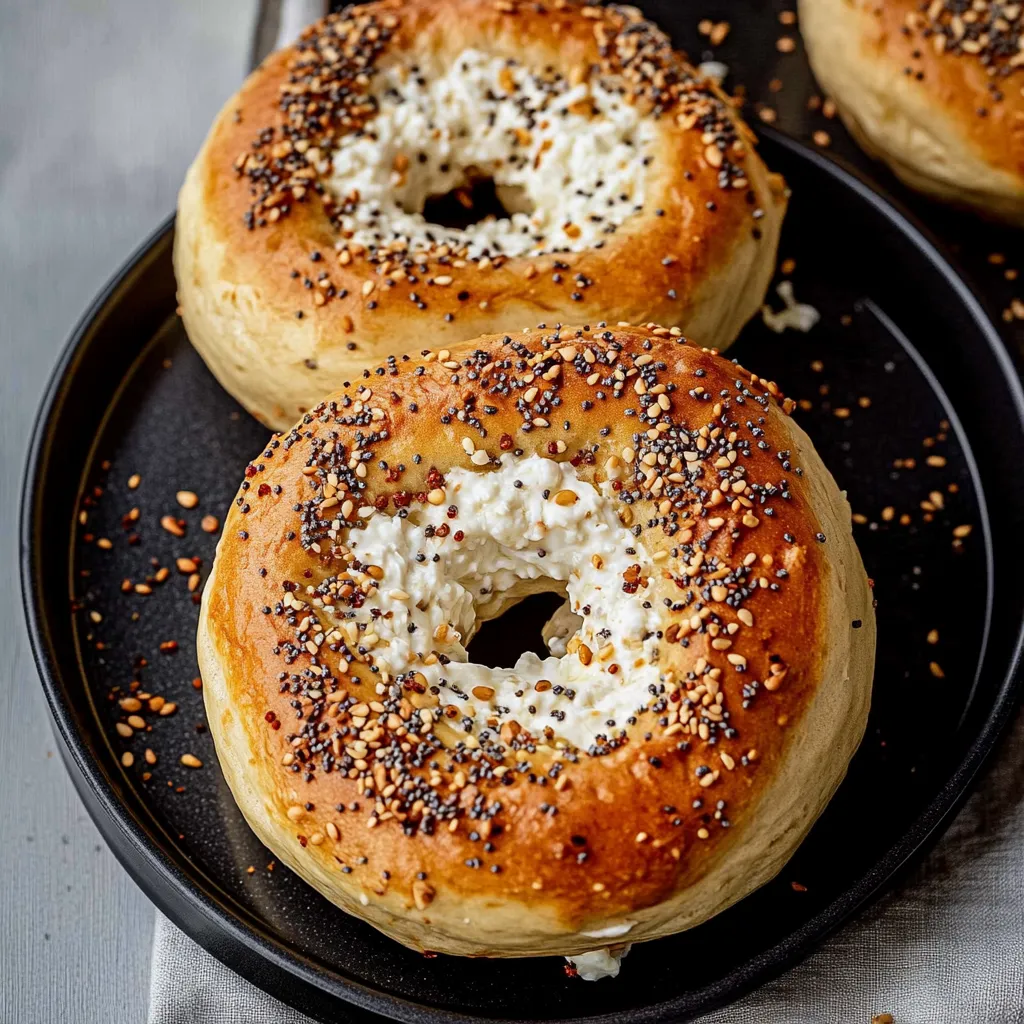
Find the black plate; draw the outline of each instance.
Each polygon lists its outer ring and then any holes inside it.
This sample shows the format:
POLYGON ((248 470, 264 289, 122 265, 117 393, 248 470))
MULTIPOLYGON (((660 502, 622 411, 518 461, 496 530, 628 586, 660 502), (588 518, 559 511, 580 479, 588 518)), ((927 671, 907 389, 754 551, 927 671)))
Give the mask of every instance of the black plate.
MULTIPOLYGON (((22 572, 35 655, 71 773, 92 815, 123 864, 163 912, 216 956, 271 993, 322 1020, 361 1017, 355 1006, 407 1020, 512 1019, 679 1021, 731 1000, 802 957, 879 890, 944 827, 1011 714, 1021 685, 1018 662, 1024 599, 1016 577, 1024 560, 1024 479, 1012 462, 1024 449, 1024 402, 1013 366, 978 302, 925 235, 859 179, 799 145, 769 134, 762 149, 769 164, 785 173, 795 193, 781 251, 797 261, 797 296, 821 310, 822 322, 808 335, 774 335, 754 322, 734 349, 735 356, 809 404, 800 417, 865 523, 855 528, 879 601, 879 656, 868 736, 835 800, 778 880, 696 930, 635 949, 618 978, 592 985, 567 977, 558 959, 499 961, 420 957, 336 910, 283 868, 267 871, 270 856, 249 832, 223 783, 203 721, 193 645, 197 609, 173 563, 178 555, 212 558, 215 537, 199 529, 202 514, 223 515, 246 463, 267 436, 217 385, 188 344, 175 317, 169 222, 101 295, 70 341, 43 403, 26 474, 22 529, 22 572), (113 730, 120 713, 111 691, 135 679, 180 706, 175 716, 153 719, 153 732, 125 741, 113 730), (154 574, 151 557, 173 574, 149 596, 120 592, 121 581, 154 574), (158 525, 167 512, 186 519, 187 536, 178 540, 158 525), (200 494, 199 508, 184 513, 173 497, 183 487, 200 494), (195 752, 206 764, 199 772, 179 766, 183 752, 195 752), (140 756, 148 745, 160 756, 151 770, 140 756), (142 517, 125 528, 121 517, 135 505, 142 517), (124 749, 137 755, 133 768, 121 769, 124 749), (953 530, 965 524, 972 531, 956 543, 953 530), (134 472, 143 479, 136 491, 125 483, 134 472), (88 522, 73 525, 85 502, 88 522)), ((489 656, 500 662, 499 637, 491 633, 489 656)))

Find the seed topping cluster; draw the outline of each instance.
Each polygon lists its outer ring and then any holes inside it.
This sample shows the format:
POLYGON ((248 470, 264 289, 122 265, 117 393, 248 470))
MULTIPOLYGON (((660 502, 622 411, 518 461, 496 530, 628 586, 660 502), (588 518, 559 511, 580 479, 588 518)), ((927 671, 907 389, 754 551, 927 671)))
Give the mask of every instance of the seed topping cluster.
MULTIPOLYGON (((1021 3, 998 0, 923 0, 918 10, 907 14, 903 31, 908 36, 919 35, 935 53, 978 59, 991 79, 988 88, 992 103, 1002 102, 1005 97, 1006 79, 1024 64, 1024 22, 1021 3)), ((907 75, 923 80, 924 72, 909 65, 905 70, 907 75)), ((985 117, 988 111, 985 107, 978 107, 978 116, 985 117)), ((920 51, 914 51, 914 59, 920 59, 920 51)))

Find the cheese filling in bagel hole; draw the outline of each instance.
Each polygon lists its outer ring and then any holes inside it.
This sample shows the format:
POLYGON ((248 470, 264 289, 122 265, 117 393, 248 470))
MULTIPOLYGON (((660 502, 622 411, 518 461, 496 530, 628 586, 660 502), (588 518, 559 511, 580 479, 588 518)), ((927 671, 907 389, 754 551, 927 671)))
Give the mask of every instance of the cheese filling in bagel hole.
POLYGON ((538 73, 513 61, 468 48, 449 65, 397 64, 379 70, 369 99, 376 109, 361 130, 344 135, 321 170, 338 206, 338 221, 349 247, 413 253, 447 247, 455 258, 471 259, 580 251, 598 246, 643 206, 645 186, 657 125, 619 94, 595 82, 574 84, 551 69, 538 73), (465 226, 453 227, 427 219, 435 199, 452 196, 466 208, 465 226), (476 188, 482 182, 492 190, 498 210, 474 220, 476 188))
POLYGON ((658 687, 659 614, 651 580, 659 575, 647 550, 620 519, 622 505, 605 482, 600 490, 578 478, 573 466, 531 454, 486 473, 454 467, 424 505, 403 516, 374 515, 363 529, 350 531, 348 544, 356 558, 381 576, 380 587, 369 596, 358 617, 373 633, 375 662, 393 676, 403 677, 413 665, 439 700, 439 711, 471 746, 520 741, 600 755, 618 746, 634 713, 648 703, 658 687), (544 630, 553 655, 543 658, 527 650, 511 668, 494 668, 469 661, 466 648, 482 622, 494 618, 527 595, 546 591, 565 594, 568 600, 544 630))

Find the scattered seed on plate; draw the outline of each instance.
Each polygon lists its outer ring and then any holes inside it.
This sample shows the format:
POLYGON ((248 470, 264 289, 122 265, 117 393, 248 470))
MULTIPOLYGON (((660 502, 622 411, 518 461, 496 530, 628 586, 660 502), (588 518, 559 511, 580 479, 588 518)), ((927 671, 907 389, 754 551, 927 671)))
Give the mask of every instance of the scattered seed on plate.
POLYGON ((163 515, 160 520, 160 524, 163 529, 175 536, 180 538, 185 536, 185 522, 170 515, 163 515))

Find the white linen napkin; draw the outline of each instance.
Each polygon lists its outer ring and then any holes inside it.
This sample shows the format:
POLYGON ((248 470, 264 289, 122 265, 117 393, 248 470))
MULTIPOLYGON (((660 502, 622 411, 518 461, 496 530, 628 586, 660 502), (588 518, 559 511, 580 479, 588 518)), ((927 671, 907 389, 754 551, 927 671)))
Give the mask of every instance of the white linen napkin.
MULTIPOLYGON (((865 1024, 880 1014, 892 1014, 896 1024, 1024 1024, 1024 713, 1020 713, 991 770, 929 857, 899 889, 889 894, 823 945, 807 961, 738 1002, 701 1019, 701 1024, 865 1024)), ((238 977, 158 914, 152 962, 150 1024, 310 1024, 310 1020, 238 977)), ((644 949, 640 945, 623 964, 621 976, 642 979, 644 949)))

